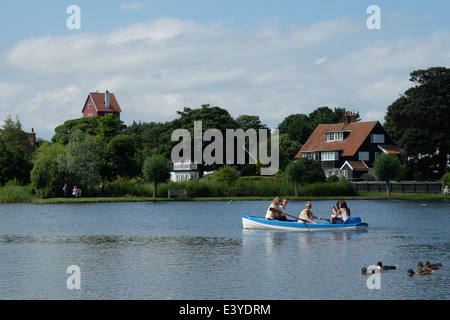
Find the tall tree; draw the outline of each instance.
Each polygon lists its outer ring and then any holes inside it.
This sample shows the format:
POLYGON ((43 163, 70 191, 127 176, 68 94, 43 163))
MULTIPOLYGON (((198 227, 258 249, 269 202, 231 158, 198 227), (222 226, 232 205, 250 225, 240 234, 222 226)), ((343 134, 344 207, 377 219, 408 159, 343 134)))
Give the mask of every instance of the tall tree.
POLYGON ((0 184, 3 184, 9 180, 16 179, 21 183, 28 183, 30 178, 30 171, 32 167, 31 158, 34 151, 28 139, 27 133, 22 130, 22 126, 17 116, 15 122, 9 115, 0 130, 0 184))
POLYGON ((64 153, 65 148, 62 144, 45 142, 39 149, 33 161, 34 165, 31 174, 31 183, 34 191, 42 197, 54 197, 62 194, 62 187, 64 182, 65 182, 58 168, 58 164, 57 160, 58 156, 64 153))
POLYGON ((97 129, 99 125, 99 116, 95 116, 93 117, 81 118, 66 120, 62 125, 55 127, 55 134, 50 141, 54 142, 58 142, 65 145, 68 144, 71 136, 73 134, 77 131, 88 134, 92 135, 96 135, 97 129))
POLYGON ((84 188, 98 184, 101 178, 100 175, 100 170, 102 166, 102 150, 96 138, 84 133, 77 131, 71 136, 71 143, 66 146, 65 152, 58 157, 58 169, 61 173, 63 177, 67 182, 75 184, 82 188, 84 188))
POLYGON ((286 168, 286 173, 288 180, 295 183, 295 196, 298 196, 298 184, 309 184, 317 182, 323 182, 327 179, 320 163, 309 158, 301 158, 290 163, 286 168))
POLYGON ((373 162, 373 168, 376 174, 378 180, 386 182, 386 192, 389 197, 390 191, 389 182, 396 179, 401 173, 401 163, 396 155, 388 154, 382 154, 373 162))
POLYGON ((445 172, 450 154, 450 137, 449 133, 450 119, 450 69, 442 67, 435 67, 425 70, 412 71, 410 80, 417 85, 408 90, 388 107, 384 126, 388 133, 405 152, 404 159, 409 172, 422 172, 422 177, 439 179, 445 172))
POLYGON ((287 134, 289 139, 299 142, 302 146, 305 143, 315 128, 313 126, 310 122, 310 118, 306 115, 302 114, 292 114, 285 118, 278 126, 279 131, 280 135, 283 134, 287 134))
POLYGON ((259 116, 249 115, 240 115, 240 116, 236 118, 236 120, 237 126, 245 131, 249 129, 253 129, 257 130, 262 129, 267 129, 270 133, 270 129, 265 124, 261 123, 260 118, 259 116))
POLYGON ((146 180, 154 183, 153 198, 155 198, 157 193, 157 188, 158 184, 165 182, 170 178, 170 168, 168 160, 161 155, 154 155, 156 156, 149 157, 144 161, 143 168, 143 175, 146 180))

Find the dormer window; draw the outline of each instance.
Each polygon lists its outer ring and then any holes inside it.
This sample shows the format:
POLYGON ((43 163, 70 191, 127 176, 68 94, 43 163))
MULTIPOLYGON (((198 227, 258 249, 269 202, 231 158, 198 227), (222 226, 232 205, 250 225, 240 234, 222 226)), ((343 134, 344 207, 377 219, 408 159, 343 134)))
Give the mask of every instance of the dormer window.
POLYGON ((344 139, 344 134, 341 130, 341 132, 330 132, 326 133, 326 140, 327 142, 338 141, 343 141, 344 139))

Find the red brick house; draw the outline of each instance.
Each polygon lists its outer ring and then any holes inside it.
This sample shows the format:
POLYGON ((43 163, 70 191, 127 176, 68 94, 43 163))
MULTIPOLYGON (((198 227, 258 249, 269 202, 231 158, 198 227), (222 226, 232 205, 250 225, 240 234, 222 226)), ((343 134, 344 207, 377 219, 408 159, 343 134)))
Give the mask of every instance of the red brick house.
POLYGON ((356 122, 356 114, 346 111, 344 117, 344 122, 335 124, 319 124, 295 157, 296 159, 304 157, 308 157, 321 162, 322 166, 327 177, 334 175, 342 175, 346 177, 350 180, 360 180, 363 174, 369 172, 374 161, 381 153, 400 154, 404 151, 396 146, 383 127, 378 121, 364 122, 356 122))
POLYGON ((85 103, 83 109, 82 108, 83 117, 98 116, 104 116, 111 113, 119 117, 120 118, 121 109, 115 97, 115 95, 107 90, 105 93, 93 92, 89 93, 85 103))

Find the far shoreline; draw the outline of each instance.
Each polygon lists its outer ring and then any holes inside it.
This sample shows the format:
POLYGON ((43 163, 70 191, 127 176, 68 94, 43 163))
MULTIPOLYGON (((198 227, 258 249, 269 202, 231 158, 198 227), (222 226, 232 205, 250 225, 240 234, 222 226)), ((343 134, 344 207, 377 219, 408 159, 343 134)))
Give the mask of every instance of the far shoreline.
MULTIPOLYGON (((75 198, 51 198, 43 199, 35 198, 28 202, 23 203, 40 204, 55 204, 78 203, 89 203, 124 202, 169 202, 192 201, 215 201, 219 202, 242 201, 271 201, 274 197, 268 197, 254 196, 252 197, 201 197, 191 198, 187 197, 165 198, 141 197, 97 197, 75 198)), ((398 200, 421 201, 446 201, 450 200, 450 196, 435 194, 422 193, 400 194, 395 193, 388 196, 382 193, 362 193, 358 196, 328 196, 324 197, 314 196, 309 197, 305 196, 284 196, 291 201, 327 201, 341 199, 349 201, 364 200, 398 200)))

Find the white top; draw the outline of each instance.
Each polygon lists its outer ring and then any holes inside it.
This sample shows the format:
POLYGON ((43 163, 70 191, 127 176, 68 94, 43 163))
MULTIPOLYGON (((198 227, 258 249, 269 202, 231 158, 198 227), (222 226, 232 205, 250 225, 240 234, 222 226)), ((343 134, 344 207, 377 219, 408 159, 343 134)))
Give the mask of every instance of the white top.
POLYGON ((348 214, 346 209, 344 207, 344 210, 343 208, 344 212, 342 212, 341 217, 345 222, 350 216, 348 214))
POLYGON ((267 211, 266 214, 265 218, 268 219, 274 219, 278 214, 278 213, 270 211, 270 208, 274 208, 280 210, 280 208, 278 204, 274 204, 276 205, 270 205, 270 206, 267 211))

